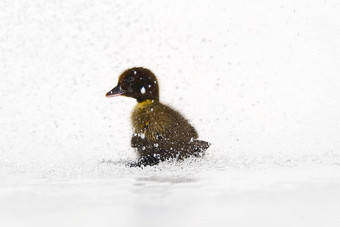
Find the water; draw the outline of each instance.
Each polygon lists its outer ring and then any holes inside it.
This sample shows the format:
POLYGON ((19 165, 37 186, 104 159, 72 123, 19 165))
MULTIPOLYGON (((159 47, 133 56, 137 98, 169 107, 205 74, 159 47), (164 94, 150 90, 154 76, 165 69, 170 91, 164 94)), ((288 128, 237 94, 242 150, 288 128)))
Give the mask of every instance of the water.
POLYGON ((234 225, 239 226, 256 225, 299 226, 304 225, 317 226, 322 225, 335 226, 339 218, 337 211, 340 205, 340 182, 339 165, 322 166, 314 164, 300 167, 268 165, 242 166, 229 166, 225 168, 217 169, 212 166, 208 167, 214 160, 192 160, 185 163, 164 163, 159 166, 140 169, 126 167, 121 163, 115 163, 109 162, 96 164, 97 172, 92 174, 80 172, 61 177, 57 174, 41 177, 36 176, 29 181, 27 177, 17 177, 1 183, 1 219, 5 226, 43 226, 47 224, 51 226, 73 226, 77 225, 88 226, 96 225, 105 226, 119 225, 130 226, 152 226, 161 225, 168 226, 179 225, 183 226, 190 225, 205 226, 210 223, 217 226, 234 225))

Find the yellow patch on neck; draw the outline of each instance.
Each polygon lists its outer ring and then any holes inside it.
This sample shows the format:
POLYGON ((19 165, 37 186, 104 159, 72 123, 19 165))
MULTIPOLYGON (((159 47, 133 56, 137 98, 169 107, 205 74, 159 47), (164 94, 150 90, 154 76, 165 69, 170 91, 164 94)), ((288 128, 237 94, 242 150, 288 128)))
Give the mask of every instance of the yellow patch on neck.
POLYGON ((148 105, 154 103, 154 100, 148 99, 145 100, 145 101, 138 103, 137 104, 137 108, 143 108, 148 105))

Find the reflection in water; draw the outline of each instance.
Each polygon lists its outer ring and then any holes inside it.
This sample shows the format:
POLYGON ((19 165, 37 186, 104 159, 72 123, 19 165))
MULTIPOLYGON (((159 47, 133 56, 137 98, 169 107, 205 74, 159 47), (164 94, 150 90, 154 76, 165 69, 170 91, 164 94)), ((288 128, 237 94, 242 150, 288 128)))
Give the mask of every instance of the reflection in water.
POLYGON ((154 210, 152 214, 162 215, 163 212, 167 213, 169 208, 168 204, 173 202, 173 200, 184 202, 187 199, 189 195, 196 194, 191 190, 202 191, 197 189, 201 188, 201 183, 199 179, 195 178, 180 176, 148 176, 146 177, 136 177, 134 182, 132 191, 136 200, 138 203, 135 209, 136 213, 145 213, 145 207, 148 207, 149 210, 154 210))
POLYGON ((198 178, 182 177, 177 177, 173 176, 169 177, 163 176, 152 176, 148 177, 140 177, 136 178, 137 181, 142 182, 149 182, 166 183, 176 184, 181 183, 189 183, 198 182, 199 180, 198 178))

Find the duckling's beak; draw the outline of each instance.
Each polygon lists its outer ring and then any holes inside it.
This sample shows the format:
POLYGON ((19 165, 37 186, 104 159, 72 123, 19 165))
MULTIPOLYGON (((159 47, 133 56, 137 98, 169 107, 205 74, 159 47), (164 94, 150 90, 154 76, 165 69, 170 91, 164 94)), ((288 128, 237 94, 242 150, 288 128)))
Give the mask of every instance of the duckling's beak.
POLYGON ((110 91, 106 94, 106 97, 110 98, 111 97, 119 96, 123 94, 124 94, 124 90, 122 90, 120 85, 119 84, 110 91))

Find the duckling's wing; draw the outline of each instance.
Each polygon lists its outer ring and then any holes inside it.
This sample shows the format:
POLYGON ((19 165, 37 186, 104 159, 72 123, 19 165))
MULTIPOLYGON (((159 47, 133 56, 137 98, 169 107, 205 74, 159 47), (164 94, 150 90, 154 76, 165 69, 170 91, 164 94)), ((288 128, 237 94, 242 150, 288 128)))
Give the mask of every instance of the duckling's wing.
POLYGON ((174 142, 185 142, 190 141, 198 137, 197 131, 195 129, 188 121, 184 116, 177 111, 163 104, 158 104, 154 109, 154 115, 150 125, 148 131, 155 133, 154 137, 167 141, 174 142))

